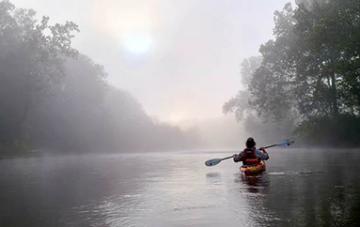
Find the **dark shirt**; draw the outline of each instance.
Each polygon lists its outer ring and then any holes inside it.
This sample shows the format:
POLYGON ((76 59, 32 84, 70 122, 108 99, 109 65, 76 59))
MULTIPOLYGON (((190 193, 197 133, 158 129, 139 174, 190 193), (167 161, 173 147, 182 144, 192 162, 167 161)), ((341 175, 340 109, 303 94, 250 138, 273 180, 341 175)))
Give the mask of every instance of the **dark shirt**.
MULTIPOLYGON (((255 150, 255 154, 259 159, 263 160, 267 160, 269 159, 269 155, 266 153, 258 149, 255 150)), ((236 162, 243 161, 243 160, 245 156, 245 152, 243 150, 240 154, 236 155, 234 155, 234 161, 236 162)))

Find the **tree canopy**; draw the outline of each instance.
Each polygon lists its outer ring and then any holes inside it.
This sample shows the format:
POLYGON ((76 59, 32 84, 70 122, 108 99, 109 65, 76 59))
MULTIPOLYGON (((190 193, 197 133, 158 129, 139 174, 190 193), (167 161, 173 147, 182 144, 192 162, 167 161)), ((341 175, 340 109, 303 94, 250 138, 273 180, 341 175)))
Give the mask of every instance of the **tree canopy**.
MULTIPOLYGON (((360 97, 360 3, 356 0, 331 0, 327 1, 310 0, 306 1, 297 1, 298 6, 294 9, 290 3, 286 4, 282 11, 275 11, 274 16, 275 26, 273 31, 274 37, 259 48, 262 60, 258 68, 252 73, 248 85, 248 90, 251 94, 248 100, 252 108, 256 109, 259 114, 276 121, 280 121, 290 117, 296 118, 300 131, 305 131, 307 135, 311 134, 322 133, 319 128, 323 127, 324 131, 346 131, 346 126, 352 133, 343 133, 341 137, 354 141, 360 130, 356 125, 359 125, 360 97), (347 121, 346 125, 337 124, 329 128, 325 127, 324 122, 347 121)), ((328 136, 328 138, 340 137, 334 134, 328 136)), ((235 101, 232 109, 238 106, 235 101)))

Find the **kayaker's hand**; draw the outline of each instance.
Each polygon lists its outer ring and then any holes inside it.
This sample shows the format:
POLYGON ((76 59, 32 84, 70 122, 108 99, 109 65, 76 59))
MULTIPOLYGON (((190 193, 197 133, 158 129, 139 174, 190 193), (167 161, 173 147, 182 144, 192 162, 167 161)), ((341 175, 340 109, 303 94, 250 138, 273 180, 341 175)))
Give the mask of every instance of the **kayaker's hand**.
POLYGON ((262 148, 258 149, 265 153, 267 153, 265 149, 266 148, 260 147, 262 148))
POLYGON ((238 162, 239 160, 239 155, 238 154, 234 154, 233 156, 233 160, 234 162, 238 162))

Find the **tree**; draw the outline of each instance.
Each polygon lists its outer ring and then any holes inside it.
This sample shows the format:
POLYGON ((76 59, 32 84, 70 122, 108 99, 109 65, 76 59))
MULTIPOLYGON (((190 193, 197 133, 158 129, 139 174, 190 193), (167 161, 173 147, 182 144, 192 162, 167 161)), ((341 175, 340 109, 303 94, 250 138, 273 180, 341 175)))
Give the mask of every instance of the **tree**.
MULTIPOLYGON (((293 9, 290 3, 286 4, 282 11, 275 11, 274 39, 268 41, 260 47, 262 61, 258 68, 251 73, 248 89, 250 93, 250 108, 256 109, 258 113, 266 119, 271 119, 276 122, 291 118, 296 119, 295 123, 299 125, 297 132, 301 131, 308 135, 325 135, 320 128, 326 128, 333 134, 327 134, 328 141, 335 141, 335 138, 343 138, 352 141, 356 141, 356 137, 360 134, 360 130, 356 127, 360 122, 359 116, 360 112, 359 98, 360 94, 360 5, 357 0, 299 0, 297 8, 293 9), (330 121, 339 121, 344 123, 334 124, 326 124, 330 121), (336 136, 340 131, 342 136, 336 136)), ((240 107, 239 103, 243 103, 240 97, 236 97, 224 106, 228 109, 235 106, 240 107)))
POLYGON ((276 121, 269 120, 269 117, 262 111, 257 112, 253 105, 255 97, 249 90, 250 83, 254 81, 256 73, 261 65, 262 61, 262 57, 260 56, 244 59, 241 65, 241 70, 242 84, 248 89, 239 91, 236 96, 231 99, 223 105, 223 113, 234 113, 236 118, 246 131, 247 136, 254 135, 256 138, 265 143, 270 143, 276 140, 280 137, 287 138, 294 128, 294 119, 292 114, 276 121))
POLYGON ((73 23, 49 25, 49 17, 43 17, 41 21, 37 21, 34 10, 16 9, 8 0, 0 1, 0 133, 0 151, 28 150, 30 148, 47 148, 63 152, 116 151, 124 151, 178 148, 193 145, 195 141, 178 128, 156 122, 147 115, 140 104, 127 92, 112 86, 105 81, 106 73, 103 67, 95 63, 89 58, 77 52, 71 45, 74 32, 78 31, 78 27, 73 23))
POLYGON ((303 2, 294 11, 289 3, 282 12, 275 12, 275 27, 274 32, 275 40, 271 40, 261 47, 260 51, 263 57, 263 62, 256 72, 250 85, 250 90, 255 97, 254 104, 257 108, 265 110, 275 116, 284 116, 273 106, 284 105, 286 109, 295 108, 301 115, 305 119, 328 116, 336 117, 340 113, 347 113, 355 115, 359 114, 358 89, 360 84, 358 72, 359 66, 359 31, 360 25, 359 20, 360 10, 358 1, 348 0, 343 1, 335 0, 325 2, 315 1, 308 1, 306 6, 303 2), (309 9, 309 2, 312 3, 309 9))
POLYGON ((63 25, 59 24, 49 25, 49 18, 44 16, 39 23, 35 18, 35 10, 16 9, 9 1, 5 0, 0 2, 0 76, 1 80, 0 89, 0 143, 13 144, 27 136, 23 134, 26 120, 32 108, 41 100, 54 84, 61 80, 63 76, 63 59, 69 56, 73 56, 77 53, 71 46, 71 40, 74 32, 79 30, 73 22, 67 22, 63 25))
MULTIPOLYGON (((251 95, 247 89, 245 90, 240 90, 235 97, 232 98, 223 105, 223 112, 228 113, 232 112, 235 113, 235 116, 238 121, 243 120, 247 115, 251 115, 254 113, 249 113, 253 111, 250 105, 251 95)), ((241 64, 241 80, 243 85, 247 88, 249 84, 252 79, 254 73, 260 66, 262 58, 258 56, 256 57, 251 57, 243 60, 241 64)))

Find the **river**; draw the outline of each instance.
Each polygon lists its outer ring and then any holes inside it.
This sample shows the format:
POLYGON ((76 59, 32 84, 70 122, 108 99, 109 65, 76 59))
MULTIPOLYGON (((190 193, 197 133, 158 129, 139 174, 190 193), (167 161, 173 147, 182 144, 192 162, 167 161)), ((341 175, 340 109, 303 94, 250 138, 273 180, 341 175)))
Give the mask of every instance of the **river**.
POLYGON ((161 153, 129 154, 51 155, 21 158, 0 159, 0 226, 18 227, 92 226, 96 227, 139 226, 163 227, 174 226, 329 226, 360 226, 360 150, 288 149, 276 149, 269 151, 270 159, 267 163, 267 171, 258 177, 245 177, 239 171, 239 165, 228 159, 213 167, 206 167, 204 163, 207 159, 228 156, 232 151, 191 151, 161 153))

